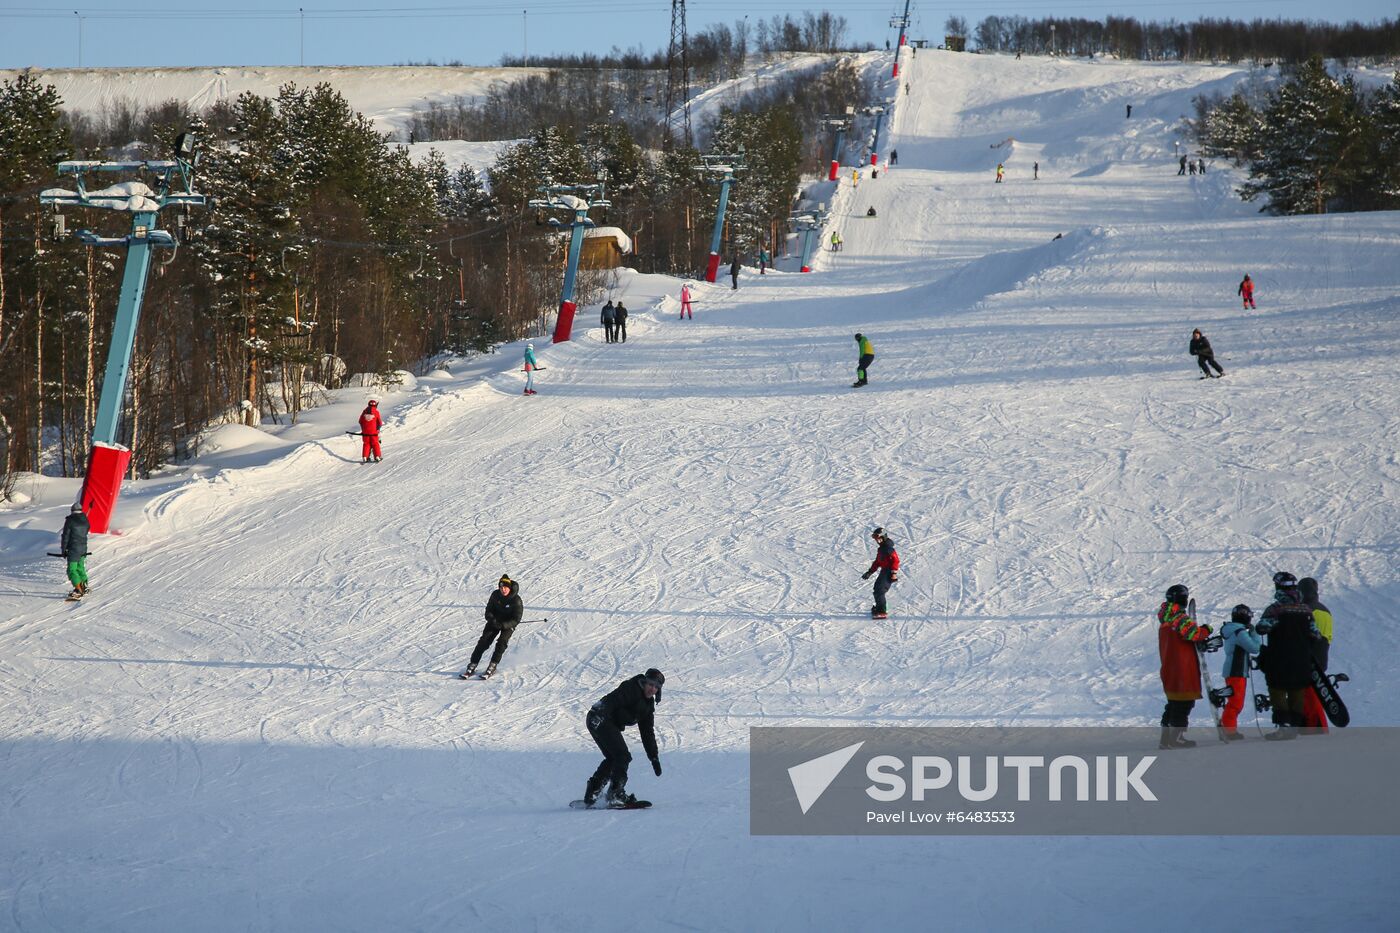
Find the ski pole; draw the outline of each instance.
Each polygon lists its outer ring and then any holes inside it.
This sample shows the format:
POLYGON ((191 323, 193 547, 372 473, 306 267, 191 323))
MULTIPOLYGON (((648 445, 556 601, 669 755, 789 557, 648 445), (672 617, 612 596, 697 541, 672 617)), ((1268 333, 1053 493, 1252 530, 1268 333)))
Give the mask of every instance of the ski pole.
MULTIPOLYGON (((63 558, 67 558, 67 555, 62 553, 46 552, 47 556, 63 558)), ((82 557, 91 556, 91 552, 87 552, 82 557)))
POLYGON ((538 619, 524 620, 516 624, 539 623, 548 622, 548 618, 542 618, 538 619))

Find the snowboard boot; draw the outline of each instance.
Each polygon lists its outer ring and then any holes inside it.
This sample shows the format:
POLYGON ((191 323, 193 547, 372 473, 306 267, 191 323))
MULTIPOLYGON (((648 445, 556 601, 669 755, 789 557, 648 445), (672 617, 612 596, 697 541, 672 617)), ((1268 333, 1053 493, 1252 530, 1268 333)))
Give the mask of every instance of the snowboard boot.
POLYGON ((871 617, 874 620, 883 620, 889 618, 888 613, 884 612, 874 612, 871 617))
POLYGON ((67 595, 66 599, 70 601, 75 601, 81 598, 83 594, 82 594, 81 590, 76 587, 67 595))
POLYGON ((1168 750, 1184 748, 1191 748, 1196 746, 1195 742, 1184 737, 1186 729, 1182 727, 1163 726, 1159 743, 1159 749, 1168 750))
POLYGON ((477 666, 476 662, 469 663, 469 665, 460 676, 461 679, 466 679, 470 677, 475 673, 477 666))
POLYGON ((491 662, 481 676, 484 679, 489 679, 496 672, 497 666, 495 662, 491 662))
POLYGON ((588 807, 593 807, 602 791, 608 782, 608 778, 595 776, 588 779, 583 800, 588 807))
POLYGON ((635 803, 636 799, 634 795, 630 794, 625 791, 625 786, 621 787, 614 785, 610 790, 607 797, 607 806, 610 808, 624 808, 635 803))

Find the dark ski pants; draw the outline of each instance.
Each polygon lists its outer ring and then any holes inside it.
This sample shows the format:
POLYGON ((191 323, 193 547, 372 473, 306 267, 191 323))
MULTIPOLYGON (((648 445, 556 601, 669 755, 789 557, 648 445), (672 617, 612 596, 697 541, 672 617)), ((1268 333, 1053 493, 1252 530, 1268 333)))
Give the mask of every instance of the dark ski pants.
POLYGON ((1272 720, 1275 725, 1301 727, 1305 725, 1305 697, 1311 688, 1283 688, 1270 685, 1268 690, 1272 706, 1272 720))
POLYGON ((498 626, 493 623, 487 623, 471 657, 471 662, 473 666, 477 665, 494 639, 496 643, 491 659, 491 664, 499 664, 506 650, 514 629, 498 626))
POLYGON ((605 331, 606 342, 611 343, 615 342, 615 323, 608 321, 604 321, 603 324, 605 331))
POLYGON ((739 277, 737 273, 733 273, 731 276, 732 284, 732 289, 737 291, 738 285, 738 279, 739 277))
POLYGON ((874 357, 873 354, 863 354, 859 357, 857 369, 857 377, 858 381, 867 382, 867 369, 873 362, 874 357))
POLYGON ((891 574, 886 570, 882 568, 877 577, 873 588, 874 606, 874 611, 880 613, 887 613, 886 595, 892 584, 891 574))
POLYGON ((1196 701, 1192 700, 1177 700, 1167 699, 1160 724, 1164 727, 1187 728, 1190 714, 1196 701))
POLYGON ((624 320, 615 324, 615 342, 626 342, 627 338, 626 324, 624 320))
POLYGON ((1212 376, 1209 367, 1214 367, 1217 374, 1223 374, 1223 369, 1214 358, 1213 355, 1200 355, 1198 358, 1198 364, 1203 373, 1208 377, 1212 376))
POLYGON ((601 787, 604 780, 611 783, 613 793, 621 793, 627 781, 631 755, 621 730, 600 714, 590 710, 586 718, 586 725, 591 736, 605 757, 593 774, 592 783, 601 787))

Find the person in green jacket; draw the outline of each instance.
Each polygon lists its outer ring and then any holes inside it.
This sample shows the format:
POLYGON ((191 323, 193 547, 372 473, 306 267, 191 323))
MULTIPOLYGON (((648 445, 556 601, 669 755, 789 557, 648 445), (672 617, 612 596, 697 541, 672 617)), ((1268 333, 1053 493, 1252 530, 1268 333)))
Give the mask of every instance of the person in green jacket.
POLYGON ((857 380, 852 387, 861 387, 867 385, 867 370, 874 358, 873 347, 870 341, 861 333, 855 333, 854 338, 858 344, 859 356, 857 367, 857 380))

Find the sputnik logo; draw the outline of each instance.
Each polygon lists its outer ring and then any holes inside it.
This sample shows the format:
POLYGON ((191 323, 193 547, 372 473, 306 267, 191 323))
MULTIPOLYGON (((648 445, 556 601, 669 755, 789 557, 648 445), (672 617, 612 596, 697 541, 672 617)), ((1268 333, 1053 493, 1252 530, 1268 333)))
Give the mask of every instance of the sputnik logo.
POLYGON ((788 773, 804 816, 834 781, 863 745, 863 741, 789 768, 788 773))

